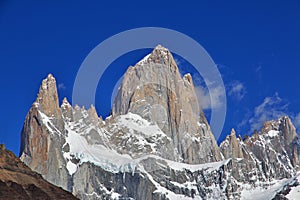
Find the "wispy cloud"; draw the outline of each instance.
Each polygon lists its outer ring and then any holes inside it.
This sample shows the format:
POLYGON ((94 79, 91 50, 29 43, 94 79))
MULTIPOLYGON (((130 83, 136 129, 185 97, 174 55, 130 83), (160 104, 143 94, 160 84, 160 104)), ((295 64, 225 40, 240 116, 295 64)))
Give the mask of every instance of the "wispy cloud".
POLYGON ((266 97, 260 105, 256 106, 253 112, 251 112, 245 113, 245 116, 243 120, 239 123, 238 128, 247 127, 245 126, 250 126, 250 130, 252 134, 254 130, 258 130, 262 127, 265 122, 271 120, 275 120, 283 116, 289 116, 297 130, 297 131, 300 130, 300 112, 296 113, 289 110, 289 102, 285 99, 281 98, 278 93, 276 93, 272 96, 268 97, 266 97))
POLYGON ((59 83, 58 85, 58 89, 61 90, 65 90, 66 88, 65 84, 63 83, 59 83))
POLYGON ((255 67, 254 71, 256 75, 256 77, 260 80, 261 80, 263 75, 262 71, 263 67, 261 62, 260 62, 256 64, 255 67))
POLYGON ((259 62, 256 68, 255 69, 256 74, 257 73, 261 73, 262 69, 262 64, 260 63, 259 62))
POLYGON ((217 108, 221 107, 224 103, 223 96, 224 96, 223 92, 222 87, 218 86, 217 87, 213 87, 209 92, 208 89, 203 87, 204 86, 198 86, 194 89, 196 89, 196 92, 199 104, 204 110, 217 108))
POLYGON ((274 95, 270 97, 266 97, 262 103, 256 107, 255 107, 253 116, 249 119, 249 124, 252 132, 261 128, 264 122, 268 121, 269 120, 276 119, 280 117, 288 114, 288 107, 289 103, 285 100, 280 97, 278 93, 275 93, 274 95))
POLYGON ((243 83, 242 83, 238 81, 235 81, 230 84, 229 83, 228 90, 228 95, 239 101, 243 99, 246 94, 246 89, 243 83))
POLYGON ((177 66, 181 66, 184 61, 185 60, 178 58, 180 57, 175 57, 174 59, 177 65, 177 66))
POLYGON ((296 114, 296 115, 293 120, 294 124, 298 131, 299 129, 300 131, 300 113, 296 114))
POLYGON ((222 87, 212 82, 205 82, 202 76, 192 68, 194 67, 184 59, 178 56, 174 55, 174 59, 180 70, 181 74, 185 74, 194 71, 194 73, 192 73, 193 81, 195 88, 195 90, 199 104, 203 110, 207 110, 212 109, 219 108, 224 105, 224 95, 225 97, 224 91, 222 87), (207 89, 210 88, 210 90, 207 89))

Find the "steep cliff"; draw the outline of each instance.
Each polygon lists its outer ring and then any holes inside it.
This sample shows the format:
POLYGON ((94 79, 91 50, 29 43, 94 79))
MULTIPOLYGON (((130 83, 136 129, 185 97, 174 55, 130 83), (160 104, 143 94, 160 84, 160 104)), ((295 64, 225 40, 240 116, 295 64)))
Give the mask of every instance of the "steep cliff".
POLYGON ((214 137, 201 108, 198 103, 197 97, 191 75, 187 74, 181 77, 177 65, 168 49, 158 45, 151 53, 133 67, 129 67, 124 77, 113 106, 113 117, 131 112, 137 114, 151 122, 156 123, 159 127, 167 136, 171 138, 171 144, 169 151, 166 155, 161 155, 162 157, 182 162, 193 164, 212 162, 220 160, 220 153, 214 137))

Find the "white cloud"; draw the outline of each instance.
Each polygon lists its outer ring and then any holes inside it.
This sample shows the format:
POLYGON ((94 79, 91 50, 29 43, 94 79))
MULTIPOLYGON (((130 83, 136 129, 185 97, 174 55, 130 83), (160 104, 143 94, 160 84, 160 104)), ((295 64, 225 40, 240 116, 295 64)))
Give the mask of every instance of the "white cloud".
POLYGON ((61 90, 65 90, 66 89, 66 85, 65 87, 64 83, 59 83, 58 85, 58 89, 61 90))
POLYGON ((288 103, 286 101, 279 97, 278 93, 274 93, 276 94, 270 97, 266 97, 262 103, 256 107, 255 106, 254 115, 249 120, 250 127, 252 132, 256 129, 257 130, 261 128, 264 122, 265 122, 269 120, 276 119, 287 114, 288 103))
POLYGON ((238 100, 239 101, 243 99, 246 93, 246 89, 244 85, 242 85, 244 84, 238 81, 235 81, 229 85, 229 88, 228 95, 238 100))
POLYGON ((224 101, 223 96, 224 96, 223 92, 222 87, 218 86, 213 88, 209 91, 205 88, 201 86, 197 86, 195 89, 199 104, 204 110, 210 109, 219 108, 224 104, 224 101))
POLYGON ((184 61, 182 59, 178 58, 174 58, 175 62, 176 62, 177 66, 181 66, 181 65, 184 61))
POLYGON ((297 130, 300 130, 300 112, 295 114, 295 112, 288 111, 289 103, 287 100, 281 98, 278 93, 275 93, 274 95, 270 97, 266 97, 262 103, 260 105, 256 106, 253 112, 250 111, 245 113, 245 116, 243 120, 238 124, 238 128, 247 127, 249 124, 251 133, 255 130, 259 130, 263 125, 266 121, 275 120, 283 116, 289 116, 297 130))
POLYGON ((293 120, 294 124, 298 131, 300 128, 300 113, 298 113, 294 118, 293 120))

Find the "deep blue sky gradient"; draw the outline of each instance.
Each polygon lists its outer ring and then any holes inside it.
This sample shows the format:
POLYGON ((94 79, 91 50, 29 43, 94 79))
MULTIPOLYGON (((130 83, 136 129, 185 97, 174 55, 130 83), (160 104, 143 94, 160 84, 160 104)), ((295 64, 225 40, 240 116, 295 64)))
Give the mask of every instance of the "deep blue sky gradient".
MULTIPOLYGON (((227 87, 234 81, 239 81, 245 86, 246 94, 241 100, 228 96, 227 118, 222 139, 229 132, 232 127, 237 128, 240 134, 249 133, 249 125, 238 126, 245 118, 253 116, 255 107, 262 103, 265 97, 273 96, 277 93, 289 106, 287 112, 295 115, 300 112, 299 76, 300 72, 300 2, 295 0, 285 1, 201 1, 194 3, 187 1, 182 2, 170 1, 122 1, 118 2, 100 1, 27 1, 1 0, 0 5, 0 55, 1 77, 0 81, 1 89, 0 143, 4 143, 17 154, 19 154, 20 134, 26 114, 36 97, 41 80, 49 73, 53 73, 59 84, 65 85, 58 91, 61 99, 65 96, 71 99, 73 83, 80 65, 89 52, 102 41, 115 34, 132 28, 152 26, 170 28, 184 33, 198 41, 207 51, 218 65, 227 87)), ((132 65, 151 50, 147 49, 126 54, 115 61, 106 72, 106 77, 100 80, 97 96, 97 109, 99 115, 108 116, 110 109, 111 93, 115 83, 124 72, 128 66, 132 65)))

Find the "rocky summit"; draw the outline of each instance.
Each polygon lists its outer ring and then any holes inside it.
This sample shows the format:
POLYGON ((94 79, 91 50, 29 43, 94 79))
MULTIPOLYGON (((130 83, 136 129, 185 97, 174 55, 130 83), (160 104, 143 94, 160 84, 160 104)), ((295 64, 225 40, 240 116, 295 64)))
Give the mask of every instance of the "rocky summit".
POLYGON ((160 199, 276 199, 293 198, 299 194, 298 172, 299 168, 299 141, 295 128, 288 117, 283 117, 277 120, 266 122, 261 130, 255 133, 250 137, 242 138, 233 130, 218 147, 216 141, 203 112, 199 105, 191 74, 181 75, 170 51, 159 44, 152 52, 134 66, 130 66, 126 72, 113 105, 111 115, 104 120, 98 116, 95 107, 86 108, 71 105, 66 98, 59 104, 55 78, 51 74, 43 81, 37 98, 27 115, 21 135, 21 160, 33 170, 41 174, 48 181, 72 193, 80 199, 135 199, 139 200, 160 199))
POLYGON ((167 158, 176 161, 193 164, 212 162, 220 160, 220 153, 216 142, 205 117, 198 103, 192 78, 190 74, 187 74, 182 77, 170 51, 162 46, 158 45, 153 51, 133 67, 129 67, 125 75, 119 91, 114 103, 112 113, 113 117, 129 113, 133 113, 138 115, 145 119, 158 125, 159 129, 169 138, 168 149, 160 150, 162 158, 167 158))

